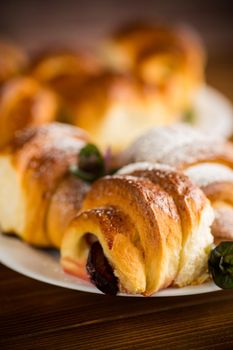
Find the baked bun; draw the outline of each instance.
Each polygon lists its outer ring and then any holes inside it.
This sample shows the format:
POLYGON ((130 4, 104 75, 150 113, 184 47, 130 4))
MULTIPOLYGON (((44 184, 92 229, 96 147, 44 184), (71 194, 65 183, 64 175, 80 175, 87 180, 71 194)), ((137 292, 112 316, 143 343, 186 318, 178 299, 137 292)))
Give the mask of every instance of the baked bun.
POLYGON ((164 91, 168 98, 167 100, 172 99, 174 105, 187 107, 190 102, 197 87, 199 87, 203 80, 203 74, 205 62, 205 54, 202 43, 196 34, 186 27, 177 27, 173 26, 141 24, 134 23, 126 26, 115 32, 111 38, 105 42, 103 49, 103 55, 108 65, 119 72, 131 72, 146 84, 154 86, 164 91))
MULTIPOLYGON (((51 220, 57 220, 64 225, 66 220, 64 210, 58 214, 58 208, 61 203, 54 204, 54 199, 59 198, 64 205, 64 207, 69 199, 69 209, 81 207, 81 202, 77 203, 84 193, 85 189, 80 191, 80 184, 75 181, 69 181, 70 185, 73 190, 74 199, 66 196, 67 190, 70 194, 71 190, 67 188, 66 177, 69 173, 69 167, 74 164, 77 164, 80 150, 85 146, 88 141, 88 137, 85 132, 77 128, 56 123, 52 123, 38 127, 32 127, 19 132, 11 142, 9 146, 0 152, 0 224, 3 232, 16 234, 27 242, 39 246, 58 246, 61 239, 62 229, 55 230, 57 227, 55 222, 51 223, 51 220), (50 202, 52 205, 48 214, 50 202), (56 197, 54 197, 56 191, 58 191, 56 197)), ((67 214, 70 218, 71 211, 67 214)))
POLYGON ((59 101, 55 94, 49 89, 43 86, 35 80, 29 77, 18 77, 10 80, 3 85, 0 94, 0 148, 6 145, 14 136, 15 132, 29 126, 35 126, 54 121, 58 114, 59 108, 59 101))
POLYGON ((74 117, 72 123, 88 131, 92 138, 101 148, 105 148, 109 146, 115 151, 122 150, 132 142, 142 132, 154 125, 167 124, 171 123, 179 117, 173 114, 172 108, 164 95, 159 93, 156 88, 149 89, 145 89, 144 85, 132 76, 128 76, 120 74, 107 72, 103 72, 97 76, 85 82, 76 97, 76 106, 73 112, 74 117))
POLYGON ((27 66, 28 62, 28 58, 25 52, 18 47, 8 42, 0 40, 0 85, 7 80, 12 77, 20 74, 23 73, 27 66))
MULTIPOLYGON (((199 37, 193 31, 186 27, 171 26, 165 25, 157 25, 142 23, 131 23, 115 31, 109 39, 105 41, 103 49, 103 55, 109 65, 119 71, 128 71, 133 69, 141 60, 151 58, 156 52, 158 56, 165 53, 171 54, 181 60, 180 64, 193 64, 195 61, 195 69, 199 69, 202 70, 205 53, 199 37)), ((172 63, 177 63, 174 59, 172 63)))
POLYGON ((99 69, 99 64, 93 56, 83 53, 83 54, 70 51, 61 50, 59 51, 55 50, 54 52, 44 52, 35 57, 31 65, 31 75, 38 80, 48 85, 60 95, 69 106, 74 101, 83 82, 91 76, 96 74, 99 69))
POLYGON ((198 281, 206 271, 208 252, 213 240, 209 227, 213 219, 213 213, 208 201, 202 191, 190 182, 186 176, 170 168, 153 165, 142 171, 134 173, 131 169, 122 170, 121 174, 102 178, 93 184, 84 201, 81 213, 72 221, 65 233, 61 248, 61 262, 64 270, 81 278, 87 278, 86 267, 92 280, 102 291, 111 294, 108 288, 110 283, 115 284, 114 292, 118 289, 133 294, 138 293, 150 295, 161 289, 174 284, 181 287, 198 281), (103 259, 102 253, 109 263, 108 269, 111 282, 107 282, 108 276, 104 276, 105 269, 97 264, 103 259), (96 239, 102 248, 97 252, 96 239))
POLYGON ((166 127, 154 128, 133 143, 118 159, 118 166, 132 162, 145 161, 155 163, 167 164, 183 171, 189 176, 192 181, 202 189, 211 202, 215 210, 215 214, 216 218, 212 227, 212 232, 215 238, 215 242, 222 240, 232 240, 233 223, 232 219, 233 191, 233 144, 219 139, 214 139, 212 135, 208 136, 199 132, 193 128, 183 124, 179 124, 166 127))

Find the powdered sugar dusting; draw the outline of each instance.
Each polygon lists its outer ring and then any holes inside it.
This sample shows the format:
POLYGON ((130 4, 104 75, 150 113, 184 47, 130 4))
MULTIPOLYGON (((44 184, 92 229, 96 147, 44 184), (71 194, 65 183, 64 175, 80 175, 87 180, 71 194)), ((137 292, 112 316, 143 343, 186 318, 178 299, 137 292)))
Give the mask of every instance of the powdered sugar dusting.
POLYGON ((84 143, 83 140, 75 139, 77 138, 67 137, 63 137, 62 139, 52 138, 51 139, 49 143, 44 145, 44 148, 48 150, 56 149, 56 151, 60 151, 64 153, 74 153, 79 151, 82 146, 83 148, 84 143))
POLYGON ((200 132, 194 128, 183 123, 180 123, 169 126, 163 127, 157 127, 150 130, 133 143, 123 155, 123 157, 129 162, 141 161, 165 163, 176 166, 177 161, 182 162, 188 162, 187 158, 194 157, 201 149, 213 144, 213 139, 200 132))
POLYGON ((117 174, 127 174, 131 173, 135 171, 142 170, 149 170, 147 171, 155 170, 159 170, 170 171, 175 169, 170 166, 165 164, 156 163, 144 162, 135 162, 137 163, 132 163, 125 166, 118 170, 117 174))
POLYGON ((232 181, 233 183, 233 170, 228 167, 224 165, 211 163, 201 163, 203 164, 199 164, 192 166, 185 170, 185 174, 195 183, 200 187, 204 187, 212 183, 217 182, 228 181, 232 181))
POLYGON ((157 190, 156 197, 154 202, 154 206, 155 206, 162 211, 175 220, 179 220, 179 215, 175 203, 170 195, 161 188, 161 190, 157 190))
POLYGON ((43 184, 44 189, 46 192, 44 196, 50 195, 50 190, 54 188, 59 180, 67 171, 71 164, 76 164, 78 160, 78 156, 81 148, 84 147, 88 139, 86 133, 80 129, 75 127, 58 123, 52 123, 37 127, 33 127, 23 130, 16 135, 11 145, 13 157, 24 173, 27 169, 27 176, 30 176, 31 181, 39 181, 41 185, 43 184))

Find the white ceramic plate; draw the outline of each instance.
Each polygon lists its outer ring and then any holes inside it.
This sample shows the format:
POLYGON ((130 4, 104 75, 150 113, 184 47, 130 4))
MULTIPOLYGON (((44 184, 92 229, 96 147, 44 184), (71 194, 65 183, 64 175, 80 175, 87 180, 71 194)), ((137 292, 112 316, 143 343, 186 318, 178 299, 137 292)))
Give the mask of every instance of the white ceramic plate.
MULTIPOLYGON (((92 285, 82 280, 64 273, 61 268, 59 262, 59 253, 54 250, 39 250, 28 245, 14 237, 6 236, 0 234, 0 262, 12 269, 22 274, 40 281, 67 288, 94 293, 102 293, 92 285)), ((233 110, 229 101, 220 93, 209 87, 204 87, 199 93, 195 102, 194 109, 196 113, 195 126, 205 131, 211 132, 218 137, 226 137, 231 135, 233 130, 233 110)), ((199 286, 191 286, 183 288, 168 288, 157 293, 153 296, 174 296, 198 294, 212 292, 220 289, 213 283, 207 283, 199 286)))
MULTIPOLYGON (((24 275, 35 279, 44 282, 58 286, 76 290, 103 294, 91 284, 75 277, 69 275, 63 272, 59 263, 59 255, 58 251, 52 250, 42 250, 34 248, 14 237, 0 234, 0 260, 2 264, 24 275)), ((155 294, 154 296, 161 297, 187 295, 198 294, 212 292, 220 289, 212 282, 197 286, 191 286, 183 288, 171 288, 165 289, 155 294)))

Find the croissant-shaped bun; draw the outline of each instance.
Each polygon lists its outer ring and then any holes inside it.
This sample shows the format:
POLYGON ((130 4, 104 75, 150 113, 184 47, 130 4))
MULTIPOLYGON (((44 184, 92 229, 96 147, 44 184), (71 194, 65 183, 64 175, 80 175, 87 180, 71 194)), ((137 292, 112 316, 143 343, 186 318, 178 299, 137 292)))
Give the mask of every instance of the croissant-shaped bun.
POLYGON ((29 243, 41 246, 59 246, 61 240, 62 228, 68 219, 65 217, 71 218, 73 211, 76 214, 81 205, 82 198, 86 190, 86 185, 79 182, 79 180, 68 180, 69 176, 69 167, 74 164, 77 164, 80 150, 85 146, 88 141, 88 137, 85 132, 80 129, 73 127, 56 123, 52 123, 37 127, 32 127, 19 132, 12 141, 9 146, 0 152, 0 224, 3 232, 13 232, 29 243), (71 199, 67 194, 73 192, 71 199), (61 203, 54 203, 58 198, 61 203), (67 201, 70 205, 66 208, 67 201), (67 215, 66 210, 70 209, 67 215), (68 181, 70 188, 67 184, 68 181))
POLYGON ((153 25, 142 23, 131 23, 116 31, 105 43, 103 49, 103 55, 107 63, 112 67, 119 71, 127 71, 136 69, 141 76, 148 82, 152 81, 157 83, 161 78, 166 79, 168 75, 182 69, 184 73, 189 74, 192 78, 199 79, 202 77, 203 65, 205 58, 204 50, 200 40, 196 33, 187 28, 162 25, 153 25))
MULTIPOLYGON (((201 252, 206 256, 206 252, 202 251, 203 247, 198 245, 204 243, 200 241, 203 234, 202 229, 198 229, 199 220, 206 220, 207 227, 209 225, 212 218, 207 213, 203 214, 203 219, 200 218, 200 213, 203 209, 203 205, 206 204, 204 198, 203 193, 190 181, 188 177, 168 166, 159 164, 141 163, 134 163, 122 168, 118 173, 121 174, 127 174, 139 177, 145 177, 154 183, 159 185, 164 190, 171 195, 176 205, 180 217, 182 229, 182 249, 180 255, 180 269, 173 283, 179 286, 183 286, 191 283, 196 272, 198 276, 201 267, 196 265, 195 262, 198 255, 201 262, 201 252)), ((210 237, 206 236, 207 242, 210 237)), ((205 211, 208 212, 209 208, 205 211)))
MULTIPOLYGON (((72 222, 67 229, 62 243, 61 252, 62 257, 61 262, 65 270, 82 278, 85 276, 85 267, 89 272, 92 281, 104 292, 108 292, 107 276, 104 275, 104 269, 98 266, 97 248, 92 248, 93 241, 98 240, 105 256, 112 269, 112 275, 118 278, 118 288, 129 293, 141 293, 145 295, 150 295, 161 289, 174 284, 180 286, 191 284, 203 275, 206 270, 208 251, 213 240, 209 227, 213 219, 213 213, 208 201, 201 190, 190 182, 186 176, 169 168, 151 165, 149 168, 135 172, 130 169, 121 170, 132 175, 124 174, 106 177, 94 183, 84 200, 82 211, 72 222)), ((110 278, 115 284, 116 280, 110 278)))
POLYGON ((29 77, 21 77, 12 79, 5 83, 0 94, 0 148, 6 145, 14 136, 15 132, 29 126, 35 126, 54 121, 57 116, 59 108, 58 100, 55 94, 50 90, 39 83, 35 80, 29 77))
POLYGON ((167 102, 170 103, 179 108, 189 108, 194 95, 197 89, 203 81, 203 74, 205 63, 205 53, 201 42, 196 33, 185 27, 180 27, 161 25, 154 25, 139 23, 134 23, 124 27, 113 34, 112 38, 106 41, 103 47, 103 56, 108 65, 119 72, 123 72, 132 73, 148 86, 155 86, 159 89, 162 89, 167 98, 167 102))

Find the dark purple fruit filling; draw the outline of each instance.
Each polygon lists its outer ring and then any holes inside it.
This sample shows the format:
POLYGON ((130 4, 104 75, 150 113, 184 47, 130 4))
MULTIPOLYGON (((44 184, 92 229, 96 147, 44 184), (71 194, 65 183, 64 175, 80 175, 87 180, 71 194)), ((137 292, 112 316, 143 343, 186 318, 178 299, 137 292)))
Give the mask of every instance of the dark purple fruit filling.
POLYGON ((119 292, 118 282, 118 278, 114 275, 113 270, 104 254, 101 244, 96 240, 91 246, 88 257, 86 267, 87 272, 90 277, 92 283, 100 290, 104 293, 110 295, 115 295, 119 292))

